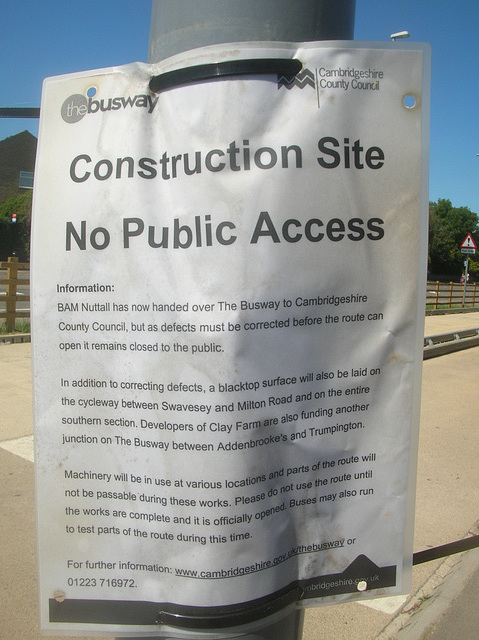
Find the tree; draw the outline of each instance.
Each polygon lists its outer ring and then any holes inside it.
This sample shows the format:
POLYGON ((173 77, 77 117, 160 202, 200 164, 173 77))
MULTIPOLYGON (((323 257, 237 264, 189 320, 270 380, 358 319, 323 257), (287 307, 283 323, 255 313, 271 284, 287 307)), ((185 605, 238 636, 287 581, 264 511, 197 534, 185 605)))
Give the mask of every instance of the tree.
POLYGON ((29 262, 30 244, 30 232, 32 201, 32 191, 30 190, 20 195, 10 198, 0 205, 0 260, 6 260, 9 256, 16 255, 21 262, 29 262), (12 217, 14 213, 16 216, 16 222, 12 224, 12 217))
MULTIPOLYGON (((464 255, 460 252, 460 246, 469 232, 479 247, 479 216, 467 207, 453 207, 451 201, 446 199, 440 199, 436 202, 430 202, 429 209, 429 270, 433 273, 459 277, 463 270, 464 255)), ((470 263, 470 274, 479 276, 479 263, 476 256, 471 256, 470 263)))

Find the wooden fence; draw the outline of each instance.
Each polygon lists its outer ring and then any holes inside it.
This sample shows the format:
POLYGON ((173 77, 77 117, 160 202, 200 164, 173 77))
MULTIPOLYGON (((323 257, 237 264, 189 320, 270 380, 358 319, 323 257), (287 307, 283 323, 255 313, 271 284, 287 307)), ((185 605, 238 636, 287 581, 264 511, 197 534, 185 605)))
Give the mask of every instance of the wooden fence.
POLYGON ((30 281, 29 276, 29 263, 20 263, 16 257, 9 257, 7 262, 0 262, 0 269, 6 270, 6 278, 0 278, 0 303, 6 302, 2 305, 4 311, 0 310, 0 324, 2 324, 1 319, 5 319, 4 323, 7 332, 14 332, 17 318, 30 318, 30 309, 17 310, 17 302, 30 302, 30 294, 18 293, 18 287, 24 285, 29 285, 30 281), (19 278, 19 272, 26 272, 25 277, 19 278), (5 294, 3 290, 5 286, 5 294))
POLYGON ((426 303, 427 307, 432 307, 434 309, 438 309, 458 307, 472 307, 479 306, 479 291, 476 283, 467 284, 464 292, 464 284, 460 283, 448 282, 450 283, 436 281, 427 283, 426 303))
MULTIPOLYGON (((1 319, 5 319, 6 332, 14 332, 17 318, 30 318, 30 310, 26 308, 19 310, 17 307, 19 302, 29 302, 30 298, 29 294, 19 293, 18 286, 24 287, 30 283, 29 276, 29 263, 18 263, 18 258, 10 257, 7 262, 0 262, 0 270, 6 270, 6 278, 0 278, 0 327, 3 323, 1 319), (18 276, 23 272, 22 277, 18 276)), ((462 307, 464 299, 464 307, 479 307, 479 291, 476 283, 468 284, 464 295, 464 285, 460 283, 433 282, 429 281, 427 285, 426 304, 428 308, 439 309, 458 307, 462 307)))

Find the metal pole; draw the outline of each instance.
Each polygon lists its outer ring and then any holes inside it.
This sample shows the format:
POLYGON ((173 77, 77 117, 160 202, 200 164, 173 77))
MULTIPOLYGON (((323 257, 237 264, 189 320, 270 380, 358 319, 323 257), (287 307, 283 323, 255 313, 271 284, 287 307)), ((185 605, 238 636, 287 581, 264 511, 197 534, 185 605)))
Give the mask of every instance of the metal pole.
POLYGON ((271 0, 174 0, 153 0, 148 58, 149 63, 157 62, 173 55, 199 47, 218 43, 253 41, 269 41, 296 42, 326 40, 350 40, 354 38, 355 0, 271 0))
POLYGON ((469 257, 467 254, 466 259, 466 260, 464 264, 465 269, 464 274, 463 299, 462 297, 462 308, 466 307, 465 306, 466 294, 467 281, 468 271, 468 267, 469 257))
MULTIPOLYGON (((176 54, 196 48, 220 43, 253 41, 264 42, 300 42, 324 40, 352 40, 354 36, 355 0, 267 0, 174 0, 153 0, 148 57, 148 63, 158 62, 176 54)), ((246 640, 297 640, 301 639, 304 614, 302 610, 297 610, 278 621, 253 632, 236 636, 246 640)), ((202 634, 190 632, 193 640, 200 639, 202 634)), ((161 640, 169 640, 164 635, 161 640)), ((218 634, 217 638, 226 637, 218 634)))

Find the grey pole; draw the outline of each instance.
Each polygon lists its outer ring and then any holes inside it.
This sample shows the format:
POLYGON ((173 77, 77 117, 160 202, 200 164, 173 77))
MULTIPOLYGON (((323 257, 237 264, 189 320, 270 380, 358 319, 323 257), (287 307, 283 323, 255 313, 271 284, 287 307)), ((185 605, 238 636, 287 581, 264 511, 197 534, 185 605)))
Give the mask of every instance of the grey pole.
MULTIPOLYGON (((148 63, 158 62, 176 54, 196 48, 220 43, 253 41, 264 42, 300 42, 324 40, 352 40, 354 36, 355 0, 153 0, 148 57, 148 63)), ((301 640, 304 612, 297 610, 274 623, 265 626, 251 633, 237 635, 244 640, 301 640)), ((195 640, 202 636, 191 631, 191 639, 195 640)), ((162 640, 168 640, 168 636, 162 636, 162 640)), ((217 635, 218 640, 223 636, 217 635)))
POLYGON ((464 265, 465 269, 464 274, 464 284, 463 289, 462 308, 466 307, 465 306, 466 294, 467 281, 468 271, 468 267, 469 257, 467 254, 466 258, 466 262, 465 260, 464 265))
POLYGON ((325 40, 352 40, 354 36, 355 0, 153 0, 149 43, 148 62, 154 63, 181 52, 208 45, 231 42, 257 41, 294 42, 325 40))

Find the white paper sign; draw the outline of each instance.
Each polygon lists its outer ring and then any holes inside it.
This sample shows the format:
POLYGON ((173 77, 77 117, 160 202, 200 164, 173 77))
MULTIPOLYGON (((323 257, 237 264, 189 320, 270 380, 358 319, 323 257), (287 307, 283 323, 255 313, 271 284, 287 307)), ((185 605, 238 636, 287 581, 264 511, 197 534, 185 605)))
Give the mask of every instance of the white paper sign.
POLYGON ((409 588, 426 267, 428 48, 366 43, 313 43, 292 46, 218 46, 187 53, 154 67, 138 64, 45 80, 35 184, 33 235, 33 322, 35 425, 42 628, 46 631, 139 635, 172 626, 172 614, 193 618, 193 627, 236 626, 271 614, 285 606, 305 606, 402 593, 409 588), (304 69, 294 78, 255 75, 199 82, 154 94, 147 89, 150 78, 170 70, 216 61, 274 57, 298 58, 304 69))

